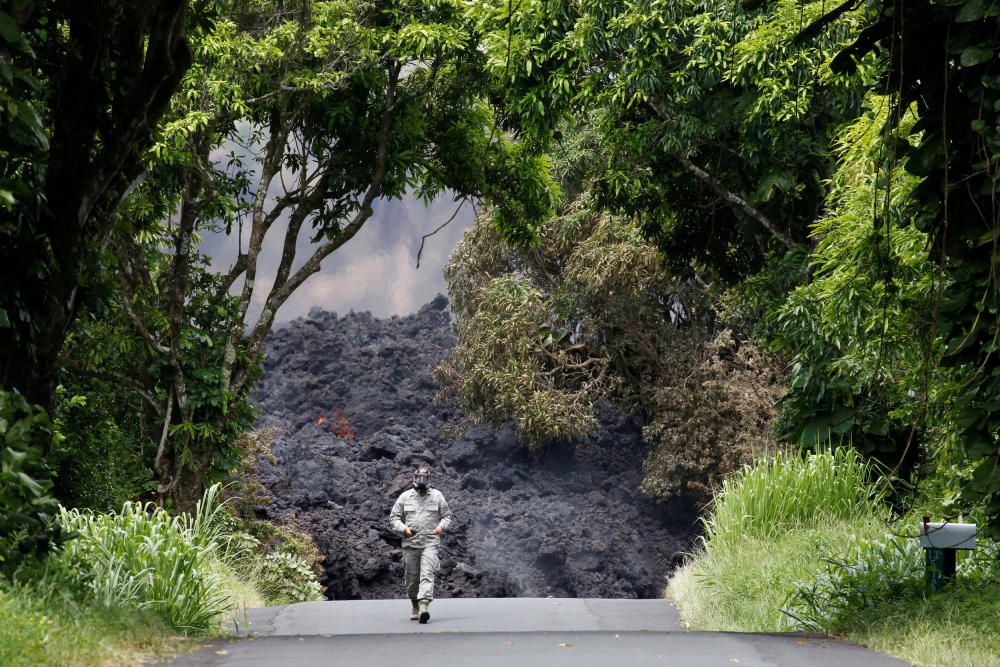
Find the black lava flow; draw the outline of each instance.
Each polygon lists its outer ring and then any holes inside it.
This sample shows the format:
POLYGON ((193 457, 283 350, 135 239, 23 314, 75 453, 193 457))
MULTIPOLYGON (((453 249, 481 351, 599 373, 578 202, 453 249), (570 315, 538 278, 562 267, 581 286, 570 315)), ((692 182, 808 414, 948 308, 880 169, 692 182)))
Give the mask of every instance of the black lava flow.
POLYGON ((312 535, 325 557, 322 582, 331 599, 402 598, 402 568, 398 537, 387 528, 388 511, 419 462, 432 466, 432 484, 445 493, 456 519, 445 538, 437 597, 570 597, 647 598, 660 596, 668 573, 693 546, 695 512, 683 502, 655 503, 639 492, 644 454, 638 422, 603 409, 600 428, 589 438, 575 443, 558 443, 535 455, 519 445, 511 428, 497 429, 471 424, 454 401, 434 402, 436 388, 430 371, 455 345, 446 298, 440 295, 414 315, 379 320, 364 312, 342 316, 318 310, 273 332, 266 345, 265 370, 256 395, 260 426, 276 426, 280 431, 272 450, 277 464, 263 462, 258 477, 273 499, 258 511, 262 517, 290 522, 312 535))

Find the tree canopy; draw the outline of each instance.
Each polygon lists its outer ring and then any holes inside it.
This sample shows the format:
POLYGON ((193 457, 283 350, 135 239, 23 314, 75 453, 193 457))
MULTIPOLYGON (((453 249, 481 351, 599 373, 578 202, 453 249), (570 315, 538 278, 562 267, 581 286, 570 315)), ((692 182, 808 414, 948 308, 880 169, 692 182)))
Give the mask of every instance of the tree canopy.
POLYGON ((1000 531, 1000 374, 996 358, 1000 300, 996 277, 998 96, 996 7, 978 0, 883 2, 656 0, 375 2, 366 0, 11 0, 0 8, 0 354, 5 524, 0 556, 50 544, 52 494, 98 505, 141 494, 184 507, 246 455, 238 443, 255 418, 250 395, 261 368, 261 348, 283 303, 371 220, 378 203, 407 196, 475 201, 482 213, 446 269, 459 345, 436 375, 474 417, 496 423, 511 420, 529 448, 583 436, 606 403, 629 412, 644 424, 646 491, 655 496, 706 494, 721 477, 759 452, 779 447, 853 447, 885 463, 886 476, 907 478, 947 516, 970 512, 1000 531), (227 235, 238 249, 234 263, 219 272, 198 249, 205 234, 227 235), (260 257, 270 244, 281 249, 275 280, 265 282, 260 257))
POLYGON ((504 82, 505 101, 525 133, 559 142, 559 121, 568 112, 587 114, 599 130, 600 151, 589 171, 602 205, 636 217, 647 235, 656 241, 673 273, 692 272, 692 264, 708 277, 730 282, 757 272, 772 253, 785 251, 807 241, 808 226, 821 209, 834 163, 828 147, 838 127, 858 115, 864 92, 863 78, 835 74, 829 63, 856 31, 866 12, 863 8, 844 13, 827 30, 805 43, 795 43, 794 36, 822 13, 823 3, 790 0, 753 6, 710 0, 560 3, 540 1, 521 2, 508 18, 508 3, 484 3, 482 23, 502 35, 506 25, 506 40, 487 42, 494 75, 504 82))
POLYGON ((412 194, 427 201, 442 195, 485 201, 496 210, 495 228, 509 243, 527 244, 551 209, 555 189, 544 158, 516 141, 491 106, 478 34, 458 4, 395 3, 390 7, 354 2, 277 3, 263 0, 221 11, 190 41, 195 58, 147 155, 148 177, 120 210, 130 229, 112 240, 116 295, 111 301, 124 348, 87 365, 89 372, 107 372, 108 359, 115 359, 116 372, 141 399, 149 433, 155 436, 153 467, 160 495, 184 505, 199 497, 206 480, 224 476, 240 455, 232 446, 253 421, 248 397, 259 374, 261 347, 283 303, 371 219, 376 202, 412 194), (197 248, 204 233, 229 234, 240 251, 232 267, 215 274, 197 248), (260 257, 266 243, 282 247, 273 284, 259 280, 260 257), (248 321, 254 302, 262 304, 259 315, 248 321), (302 239, 309 238, 308 253, 301 257, 302 239))
MULTIPOLYGON (((508 24, 507 40, 492 43, 493 71, 506 80, 507 105, 525 131, 552 147, 566 141, 566 114, 580 114, 594 130, 596 153, 588 165, 567 167, 597 210, 621 216, 620 225, 635 225, 661 252, 662 265, 674 280, 690 278, 703 288, 711 316, 776 352, 788 363, 786 395, 777 403, 776 438, 802 447, 853 446, 883 461, 887 474, 934 487, 936 510, 951 516, 974 510, 995 531, 1000 525, 1000 451, 995 420, 996 304, 994 175, 996 11, 978 2, 868 3, 729 3, 596 2, 570 5, 529 1, 510 17, 503 3, 492 4, 482 20, 508 24)), ((496 400, 467 390, 488 361, 467 358, 461 341, 452 380, 482 417, 495 418, 496 400)), ((549 322, 560 315, 555 291, 536 283, 542 305, 522 336, 543 340, 549 322)), ((466 314, 459 305, 458 332, 491 311, 496 285, 478 287, 481 303, 466 314)), ((634 294, 617 292, 624 309, 634 294)), ((658 342, 674 335, 670 329, 655 334, 658 342)), ((505 346, 525 350, 517 337, 505 346)), ((477 264, 461 252, 455 261, 477 264)), ((613 397, 617 386, 596 393, 613 397)))

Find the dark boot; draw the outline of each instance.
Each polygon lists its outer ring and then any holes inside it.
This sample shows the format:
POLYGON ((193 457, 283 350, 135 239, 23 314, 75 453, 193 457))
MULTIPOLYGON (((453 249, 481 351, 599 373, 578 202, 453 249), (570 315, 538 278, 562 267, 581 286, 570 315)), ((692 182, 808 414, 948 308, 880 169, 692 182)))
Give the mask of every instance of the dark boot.
POLYGON ((418 600, 414 599, 411 599, 412 607, 410 618, 410 620, 418 620, 420 611, 418 600))
POLYGON ((429 611, 428 609, 430 602, 429 600, 419 600, 419 623, 423 624, 427 623, 430 617, 429 611))

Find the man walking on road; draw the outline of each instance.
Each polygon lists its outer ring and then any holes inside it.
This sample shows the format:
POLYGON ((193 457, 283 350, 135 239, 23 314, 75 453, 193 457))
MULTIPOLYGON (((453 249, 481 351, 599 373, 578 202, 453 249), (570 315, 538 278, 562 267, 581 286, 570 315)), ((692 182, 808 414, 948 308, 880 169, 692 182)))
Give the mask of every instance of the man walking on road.
POLYGON ((390 514, 390 527, 404 538, 402 545, 406 590, 412 604, 411 620, 418 620, 423 624, 429 620, 429 604, 433 599, 434 581, 439 565, 438 551, 441 533, 451 525, 452 515, 442 492, 429 486, 430 469, 426 466, 419 466, 413 476, 413 488, 404 491, 395 502, 390 514))

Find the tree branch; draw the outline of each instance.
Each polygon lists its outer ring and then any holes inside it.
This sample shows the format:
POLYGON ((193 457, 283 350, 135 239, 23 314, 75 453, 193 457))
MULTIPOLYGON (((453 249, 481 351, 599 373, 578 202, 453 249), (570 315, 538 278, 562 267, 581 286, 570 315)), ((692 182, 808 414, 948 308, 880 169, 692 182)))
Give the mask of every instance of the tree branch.
MULTIPOLYGON (((251 360, 256 359, 263 341, 270 329, 277 311, 295 290, 309 277, 318 272, 324 259, 351 239, 373 214, 372 204, 379 195, 386 172, 389 141, 392 126, 394 103, 401 68, 398 62, 393 62, 390 68, 383 111, 371 181, 360 203, 358 211, 352 221, 338 232, 335 238, 320 246, 296 272, 283 282, 276 280, 266 300, 260 316, 245 344, 246 357, 251 360)), ((242 368, 232 381, 231 388, 234 392, 241 391, 249 376, 249 368, 242 368)))
POLYGON ((268 189, 280 165, 287 143, 290 130, 282 116, 282 111, 277 110, 272 113, 270 137, 266 145, 261 175, 253 206, 251 235, 243 269, 246 275, 238 304, 238 311, 227 339, 223 360, 223 393, 230 390, 233 366, 236 358, 236 347, 242 335, 245 318, 254 292, 258 259, 268 227, 276 219, 264 214, 268 189))
MULTIPOLYGON (((786 235, 762 212, 747 202, 745 198, 738 195, 729 190, 722 181, 702 169, 678 152, 670 151, 670 155, 684 166, 687 171, 708 185, 727 203, 739 209, 758 222, 773 236, 785 245, 790 250, 800 246, 786 235)), ((662 110, 653 103, 649 101, 648 106, 658 117, 668 123, 675 121, 675 117, 671 114, 662 110)))
POLYGON ((777 225, 760 211, 751 205, 743 198, 730 191, 720 180, 706 172, 686 158, 676 153, 670 154, 683 165, 686 170, 711 187, 723 200, 739 209, 758 222, 773 236, 780 241, 790 250, 795 248, 799 245, 778 229, 777 225))
POLYGON ((217 296, 221 298, 227 294, 241 274, 246 270, 247 262, 247 255, 241 252, 236 260, 222 281, 217 296))
POLYGON ((468 201, 468 197, 463 197, 453 213, 446 221, 429 233, 422 236, 421 241, 416 260, 416 268, 419 268, 422 253, 426 239, 438 233, 453 221, 457 216, 464 204, 468 201))
POLYGON ((158 472, 161 479, 165 477, 166 469, 164 462, 164 458, 172 416, 174 400, 174 390, 171 386, 167 401, 163 425, 156 455, 154 461, 154 470, 158 472))

